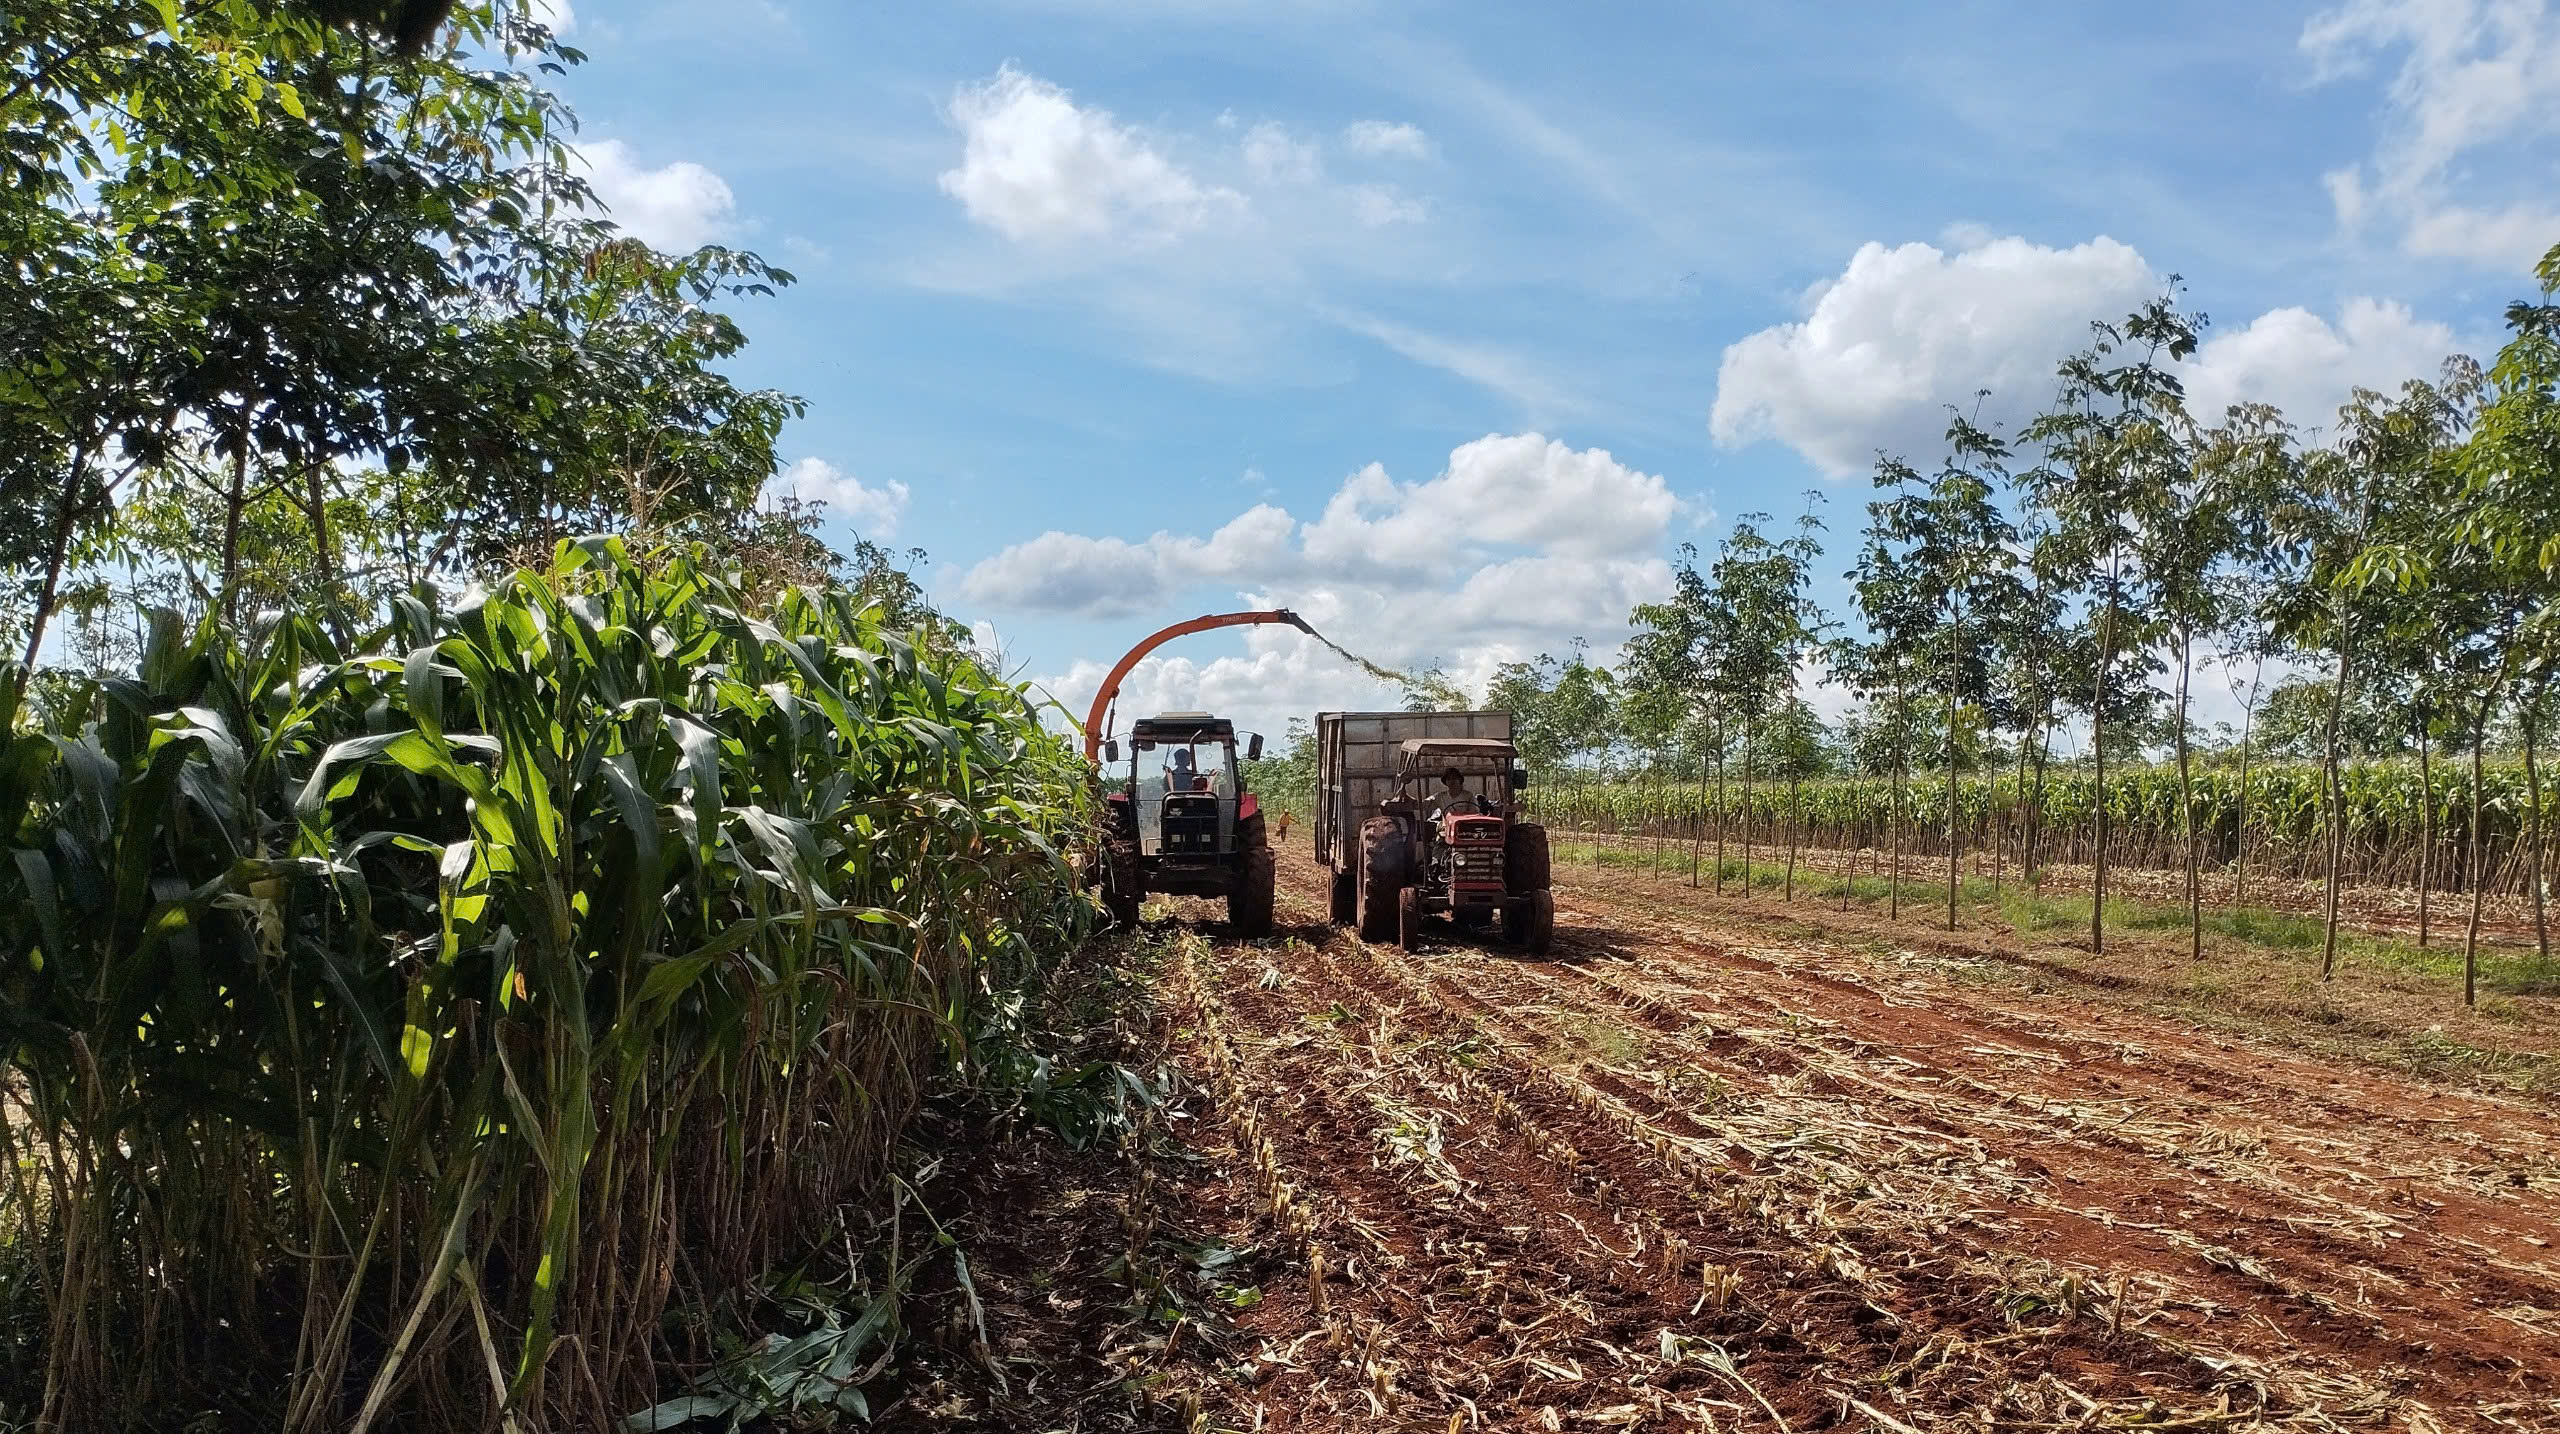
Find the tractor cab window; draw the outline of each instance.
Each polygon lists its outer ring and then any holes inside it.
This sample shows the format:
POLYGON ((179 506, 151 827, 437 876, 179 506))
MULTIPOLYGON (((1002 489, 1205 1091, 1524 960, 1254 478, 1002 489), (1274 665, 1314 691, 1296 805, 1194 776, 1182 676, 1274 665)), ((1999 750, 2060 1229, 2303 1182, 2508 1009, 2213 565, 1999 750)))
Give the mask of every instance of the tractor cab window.
POLYGON ((1222 739, 1202 738, 1194 740, 1140 739, 1135 745, 1137 813, 1142 851, 1151 855, 1164 853, 1167 817, 1183 838, 1174 845, 1185 850, 1197 844, 1204 833, 1216 833, 1211 850, 1222 849, 1224 835, 1232 820, 1232 795, 1238 790, 1233 743, 1222 739))

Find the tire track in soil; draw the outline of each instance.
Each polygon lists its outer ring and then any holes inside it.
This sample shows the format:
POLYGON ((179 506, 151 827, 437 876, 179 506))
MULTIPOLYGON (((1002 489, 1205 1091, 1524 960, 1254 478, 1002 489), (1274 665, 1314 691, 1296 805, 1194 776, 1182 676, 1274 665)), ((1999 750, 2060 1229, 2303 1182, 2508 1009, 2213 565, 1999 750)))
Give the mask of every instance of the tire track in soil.
MULTIPOLYGON (((1842 954, 1811 943, 1753 939, 1749 948, 1690 927, 1639 916, 1620 916, 1623 926, 1665 937, 1686 960, 1643 962, 1654 987, 1681 993, 1688 1013, 1711 1021, 1741 1003, 1786 1028, 1787 1042, 1915 1066, 1956 1089, 1999 1099, 2028 1098, 2099 1125, 2094 1107, 2115 1103, 2136 1108, 2102 1125, 2207 1134, 2241 1147, 2262 1143, 2293 1168, 2327 1177, 2328 1188, 2394 1188, 2404 1209, 2418 1207, 2412 1184, 2426 1184, 2425 1209, 2495 1240, 2472 1253, 2531 1264, 2550 1261, 2551 1222, 2560 1215, 2560 1125, 2542 1108, 2465 1093, 2426 1093, 2281 1055, 2241 1049, 2216 1069, 2198 1048, 2223 1044, 2160 1022, 2106 1013, 2106 1033, 2070 1032, 2055 1025, 2055 1009, 2021 1011, 1969 990, 1951 990, 1906 970, 1892 992, 1837 966, 1842 954), (2000 1060, 2003 1085, 1987 1085, 1970 1068, 1907 1053, 1949 1049, 2000 1060), (2322 1119, 2247 1126, 2232 1115, 2269 1106, 2314 1112, 2322 1119), (2375 1093, 2369 1106, 2317 1095, 2321 1086, 2375 1093), (1805 1009, 1824 995, 1839 996, 1826 1016, 1805 1009), (2283 1077, 2231 1068, 2244 1057, 2283 1077), (2168 1118, 2135 1119, 2153 1109, 2169 1111, 2168 1118), (1873 1032, 1879 1038, 1838 1034, 1846 1029, 1873 1032)), ((1601 972, 1609 963, 1585 962, 1579 970, 1601 972)))
MULTIPOLYGON (((2346 1223, 2305 1203, 2254 1210, 2241 1198, 2218 1198, 2213 1181, 2251 1175, 2188 1161, 2199 1180, 2185 1188, 2176 1226, 2159 1203, 2158 1150, 2011 1118, 1958 1097, 1931 1108, 1933 1092, 1898 1089, 1887 1079, 1840 1067, 1807 1066, 1798 1099, 1779 1092, 1763 1103, 1779 1108, 1781 1122, 1856 1142, 1863 1131, 1884 1131, 1889 1149, 1865 1148, 1852 1165, 1886 1173, 1901 1189, 1908 1220, 1974 1198, 1971 1231, 1985 1232, 1981 1254, 2007 1248, 2065 1265, 2103 1283, 2115 1275, 2134 1278, 2158 1300, 2185 1303, 2203 1315, 2236 1310, 2291 1332, 2293 1345, 2341 1369, 2415 1370, 2437 1359, 2467 1360, 2472 1369, 2506 1372, 2496 1337, 2461 1350, 2440 1348, 2442 1332, 2491 1309, 2530 1308, 2549 1297, 2550 1285, 2476 1275, 2464 1301, 2439 1298, 2425 1283, 2442 1265, 2391 1257, 2409 1231, 2360 1229, 2366 1241, 2334 1235, 2326 1228, 2346 1223), (1870 1120, 1845 1120, 1827 1106, 1874 1097, 1898 1107, 1899 1132, 1870 1120), (2368 1278, 2396 1303, 2377 1309, 2365 1300, 2368 1278), (1970 1179, 1943 1173, 1969 1160, 1970 1179)), ((1713 1069, 1686 1030, 1631 1001, 1626 1010, 1648 1034, 1648 1068, 1713 1069)), ((1574 999, 1536 967, 1519 969, 1547 1004, 1574 999)), ((2412 1373, 2392 1382, 2430 1400, 2445 1396, 2412 1373)), ((2541 1330, 2511 1322, 2505 1338, 2541 1339, 2541 1330)), ((2531 1364, 2547 1389, 2554 1372, 2547 1358, 2531 1364)), ((2468 1252, 2445 1250, 2429 1254, 2458 1261, 2468 1252)))
MULTIPOLYGON (((2027 1013, 2009 1010, 1967 1022, 1977 994, 1907 978, 1891 995, 1823 965, 1842 953, 1754 936, 1747 954, 1705 933, 1586 899, 1563 903, 1576 917, 1611 928, 1581 967, 1525 968, 1548 989, 1578 979, 1655 1032, 1701 1024, 1760 1047, 1754 1078, 1804 1065, 1808 1054, 1849 1061, 1853 1087, 1931 1111, 1988 1144, 2018 1145, 2023 1108, 2033 1170, 2109 1198, 2079 1211, 2043 1194, 2031 1204, 2088 1219, 2091 1254, 2182 1253, 2188 1282, 2231 1288, 2216 1272, 2240 1273, 2294 1303, 2269 1324, 2346 1335, 2366 1323, 2384 1350, 2345 1337, 2330 1353, 2345 1360, 2393 1351, 2452 1408, 2466 1403, 2491 1427, 2560 1425, 2560 1406, 2550 1403, 2560 1362, 2560 1286, 2549 1262, 2556 1223, 2539 1153, 2550 1148, 2547 1113, 2465 1095, 2444 1101, 2519 1138, 2490 1140, 2450 1134, 2441 1118, 2383 1124, 2338 1099, 2309 1102, 2250 1131, 2230 1129, 2228 1091, 2219 1106, 2197 1036, 2149 1023, 2144 1045, 2056 1026, 2048 1009, 2040 1032, 2020 1029, 2027 1013), (2238 1147, 2227 1153, 2090 1137, 2085 1083, 2147 1091, 2134 1100, 2173 1106, 2172 1120, 2150 1115, 2149 1128, 2223 1137, 2238 1147), (2178 1204, 2232 1220, 2237 1250, 2125 1214, 2146 1198, 2159 1210, 2178 1204), (1995 1086, 1950 1061, 1902 1054, 1953 1049, 1998 1058, 2005 1049, 1995 1034, 2062 1059, 2002 1061, 1995 1086), (2179 1053, 2166 1071, 2146 1070, 2134 1059, 2165 1045, 2179 1053), (2500 1177, 2473 1164, 2493 1152, 2522 1162, 2500 1177), (2337 1194, 2393 1191, 2397 1208, 2337 1194), (1788 1021, 1786 1031, 1752 1030, 1753 1014, 1788 1021), (1891 1031, 1891 1042, 1839 1035, 1842 1029, 1891 1031), (2375 1308, 2361 1277, 2369 1275, 2392 1303, 2375 1308), (1919 1073, 1939 1087, 1915 1090, 1900 1073, 1919 1073), (2413 1193, 2434 1178, 2441 1200, 2413 1193), (2474 1191, 2449 1178, 2476 1171, 2474 1191), (2288 1165, 2311 1177, 2287 1179, 2275 1172, 2288 1165)), ((2362 1091, 2376 1084, 2298 1063, 2298 1076, 2362 1091)), ((2374 1104, 2394 1112, 2418 1103, 2410 1090, 2385 1090, 2374 1104)), ((2271 1082, 2249 1075, 2234 1084, 2268 1090, 2271 1082)))
MULTIPOLYGON (((1479 1427, 1701 1427, 1701 1417, 1746 1427, 1791 1415, 1795 1428, 1898 1418, 1844 1400, 1907 1382, 1902 1418, 1930 1421, 1955 1409, 2091 1418, 2106 1411, 2071 1381, 2123 1398, 2222 1388, 2221 1425, 2248 1416, 2228 1413, 2234 1382, 2138 1329, 2118 1332, 2095 1318, 2066 1317, 2054 1328, 2009 1329, 1996 1305, 2012 1281, 1949 1268, 1932 1253, 1887 1241, 1807 1258, 1826 1238, 1823 1196, 1760 1182, 1757 1208, 1742 1216, 1700 1210, 1698 1165, 1662 1159, 1663 1137, 1616 1130, 1537 1085, 1532 1073, 1625 1112, 1648 1094, 1605 1073, 1597 1084, 1547 1071, 1452 1064, 1469 1022, 1448 1001, 1477 1002, 1473 991, 1409 987, 1401 957, 1317 928, 1309 949, 1230 948, 1215 954, 1209 989, 1223 990, 1263 1104, 1288 1117, 1269 1123, 1281 1166, 1309 1192, 1318 1223, 1370 1244, 1375 1260, 1355 1293, 1452 1416, 1479 1427), (1414 1183, 1379 1163, 1389 1112, 1449 1121, 1465 1138, 1441 1146, 1449 1179, 1414 1183), (1582 1290, 1603 1291, 1615 1323, 1585 1339, 1593 1360, 1614 1363, 1615 1384, 1592 1378, 1570 1340, 1544 1359, 1518 1347, 1488 1363, 1483 1339, 1573 1321, 1592 1329, 1603 1318, 1582 1290), (1435 1297, 1469 1291, 1461 1275, 1507 1261, 1540 1277, 1528 1291, 1513 1290, 1466 1338, 1439 1317, 1435 1297), (1657 1328, 1706 1339, 1720 1370, 1676 1347, 1650 1359, 1629 1344, 1657 1328), (1375 1033, 1365 1044, 1309 1033, 1304 1005, 1317 996, 1337 1005, 1343 1028, 1375 1033), (1682 1400, 1721 1375, 1740 1398, 1682 1400), (1918 1279, 1879 1286, 1875 1269, 1896 1260, 1918 1279), (1679 1260, 1641 1259, 1647 1234, 1666 1255, 1681 1240, 1679 1260), (1633 1249, 1622 1253, 1591 1233, 1602 1221, 1633 1249), (1425 1036, 1399 1044, 1388 1033, 1397 1021, 1425 1036), (1709 1283, 1688 1272, 1696 1252, 1708 1258, 1709 1283), (1285 966, 1276 991, 1265 989, 1263 969, 1285 966), (1725 1311, 1708 1310, 1710 1288, 1728 1292, 1725 1311), (1941 1300, 1912 1294, 1924 1282, 1941 1300)), ((1418 1424, 1409 1403, 1350 1401, 1320 1375, 1293 1367, 1252 1401, 1258 1427, 1443 1427, 1438 1406, 1418 1424)), ((1270 1307, 1263 1337, 1303 1348, 1305 1303, 1270 1307)), ((1506 1062, 1530 1048, 1515 1035, 1495 1048, 1506 1062)))
MULTIPOLYGON (((1795 1208, 1811 1211, 1809 1236, 1847 1235, 1871 1269, 1900 1265, 1935 1279, 1939 1301, 1957 1311, 1998 1305, 2028 1292, 2040 1292, 2048 1306, 2092 1299, 2088 1284, 2049 1264, 2023 1263, 2017 1251, 1976 1235, 2003 1232, 2005 1210, 1980 1203, 1989 1193, 1961 1180, 1933 1177, 1929 1166, 1950 1161, 1880 1161, 1872 1151, 1817 1147, 1817 1159, 1785 1159, 1786 1148, 1710 1122, 1716 1136, 1731 1143, 1737 1159, 1795 1208), (1962 1254, 1960 1260, 1932 1259, 1914 1247, 1927 1237, 1962 1254), (1934 1186, 1952 1190, 1958 1198, 1933 1202, 1914 1198, 1915 1190, 1934 1186), (1871 1198, 1878 1188, 1890 1191, 1883 1200, 1871 1198)), ((2343 1371, 2325 1378, 2260 1378, 2262 1404, 2271 1392, 2303 1410, 2377 1410, 2393 1402, 2389 1394, 2343 1371)), ((2206 1356, 2189 1378, 2197 1392, 2229 1391, 2214 1371, 2255 1363, 2233 1350, 2187 1349, 2183 1338, 2150 1352, 2173 1365, 2206 1356)), ((1624 1071, 1603 1066, 1591 1083, 1655 1128, 1676 1124, 1686 1111, 1665 1107, 1646 1110, 1646 1093, 1624 1071)), ((2122 1350, 2099 1352, 2080 1377, 2104 1393, 2160 1393, 2158 1372, 2120 1388, 2111 1387, 2108 1374, 2121 1371, 2122 1350)), ((1800 1114, 1782 1117, 1776 1124, 1832 1142, 1853 1143, 1855 1122, 1812 1125, 1800 1114)), ((1503 1001, 1471 984, 1468 1000, 1517 1020, 1535 1003, 1503 1001)), ((1909 1310, 1917 1298, 1906 1291, 1884 1296, 1899 1310, 1909 1310)), ((1560 1045, 1571 1045, 1572 1036, 1549 1027, 1538 1034, 1560 1045)), ((2155 1311, 2134 1321, 2132 1334, 2146 1337, 2155 1311)), ((2067 1323, 2039 1333, 2049 1338, 2077 1333, 2067 1323)))
MULTIPOLYGON (((2213 1037, 2109 1012, 2029 1008, 1905 969, 1889 991, 1851 954, 1808 941, 1726 936, 1578 891, 1562 893, 1573 959, 1538 964, 1456 942, 1414 957, 1323 928, 1310 864, 1284 859, 1284 905, 1307 944, 1218 947, 1203 958, 1266 1108, 1278 1163, 1309 1191, 1328 1247, 1371 1249, 1327 1281, 1374 1322, 1402 1388, 1381 1404, 1376 1385, 1289 1366, 1257 1392, 1259 1427, 1704 1427, 1699 1423, 1934 1427, 1956 1411, 2042 1412, 2057 1425, 2127 1427, 2144 1396, 2193 1429, 2288 1423, 2560 1430, 2560 1284, 2548 1262, 2555 1228, 2539 1113, 2465 1096, 2454 1107, 2506 1125, 2493 1135, 2447 1129, 2446 1098, 2247 1051, 2260 1073, 2215 1064, 2213 1037), (1846 1112, 1899 1143, 1834 1153, 1731 1141, 1714 1113, 1740 1102, 1805 1129, 1846 1112), (1997 1307, 2003 1295, 2043 1299, 2015 1330, 1997 1307), (1705 1358, 1659 1344, 1661 1329, 1713 1341, 1705 1358), (1890 1193, 1853 1196, 1842 1176, 1879 1171, 1890 1193), (1845 1405, 1841 1390, 1887 1390, 1908 1403, 1845 1405), (2320 1100, 2283 1085, 2291 1074, 2333 1083, 2320 1100)), ((1261 1309, 1264 1339, 1304 1341, 1305 1300, 1261 1309)))

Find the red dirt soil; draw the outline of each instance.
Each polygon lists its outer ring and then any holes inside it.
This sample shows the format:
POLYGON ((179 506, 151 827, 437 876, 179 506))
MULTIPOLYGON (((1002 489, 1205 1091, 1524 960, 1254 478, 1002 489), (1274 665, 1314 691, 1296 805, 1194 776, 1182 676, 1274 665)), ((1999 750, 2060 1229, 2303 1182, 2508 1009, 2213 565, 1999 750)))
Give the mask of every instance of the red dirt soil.
POLYGON ((1365 944, 1323 922, 1319 871, 1296 851, 1284 857, 1281 932, 1233 943, 1205 905, 1183 904, 1163 987, 1172 1049, 1201 1086, 1180 1129, 1201 1163, 1149 1196, 1169 1223, 1252 1251, 1258 1296, 1186 1363, 1169 1362, 1153 1397, 1215 1429, 2250 1428, 2560 1429, 2560 1126, 2549 1109, 2330 1063, 2075 995, 1985 985, 1820 936, 1770 936, 1622 884, 1560 888, 1557 953, 1543 961, 1439 926, 1416 953, 1365 944))

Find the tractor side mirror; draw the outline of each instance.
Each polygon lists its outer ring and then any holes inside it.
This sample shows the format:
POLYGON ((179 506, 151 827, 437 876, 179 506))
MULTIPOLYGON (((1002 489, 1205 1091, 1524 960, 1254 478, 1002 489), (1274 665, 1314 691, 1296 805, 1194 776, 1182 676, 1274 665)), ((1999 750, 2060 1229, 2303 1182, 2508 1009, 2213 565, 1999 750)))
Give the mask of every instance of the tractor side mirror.
POLYGON ((1525 768, 1515 767, 1507 772, 1506 776, 1508 789, 1515 792, 1529 787, 1529 775, 1525 768))
POLYGON ((1116 740, 1107 740, 1104 745, 1104 752, 1106 763, 1116 765, 1120 760, 1120 748, 1116 740))
POLYGON ((1248 760, 1260 761, 1263 751, 1263 738, 1261 734, 1255 733, 1250 735, 1247 753, 1248 760))

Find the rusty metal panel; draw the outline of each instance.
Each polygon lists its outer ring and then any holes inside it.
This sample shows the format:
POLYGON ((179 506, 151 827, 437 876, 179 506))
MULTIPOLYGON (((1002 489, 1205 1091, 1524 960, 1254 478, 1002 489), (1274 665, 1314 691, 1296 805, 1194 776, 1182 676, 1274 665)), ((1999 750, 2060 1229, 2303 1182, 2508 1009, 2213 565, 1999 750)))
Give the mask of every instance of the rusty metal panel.
POLYGON ((1317 720, 1319 765, 1318 776, 1317 846, 1319 858, 1336 870, 1348 869, 1355 858, 1358 826, 1394 793, 1401 742, 1419 738, 1476 738, 1509 740, 1513 731, 1509 711, 1418 712, 1318 713, 1317 720))

